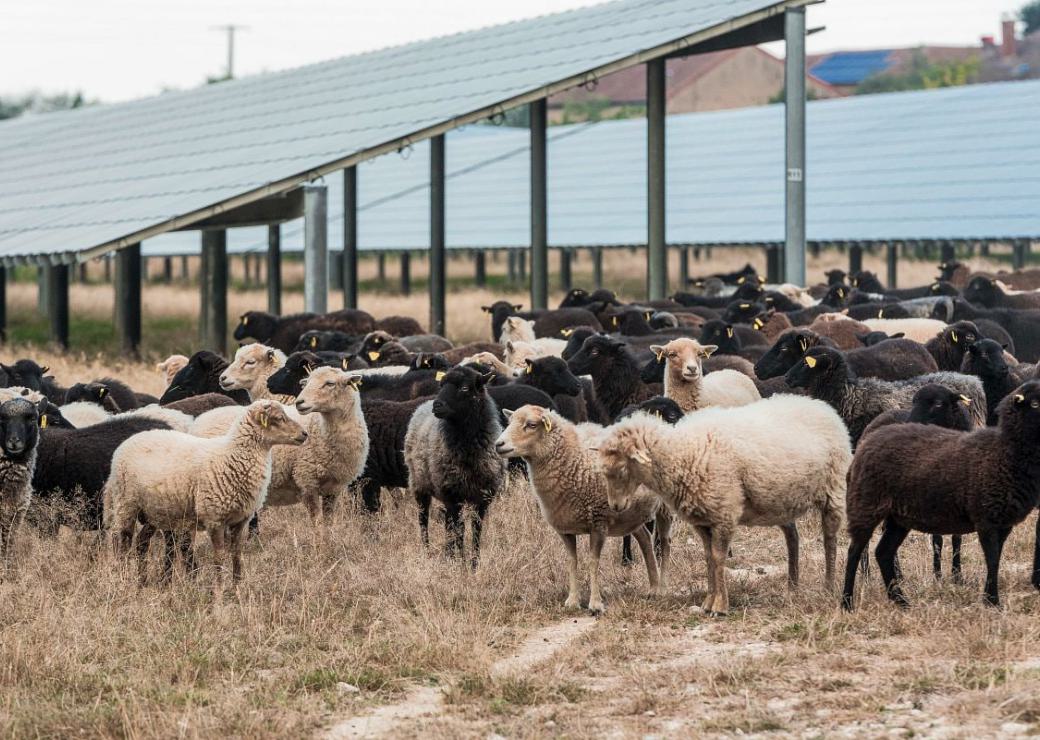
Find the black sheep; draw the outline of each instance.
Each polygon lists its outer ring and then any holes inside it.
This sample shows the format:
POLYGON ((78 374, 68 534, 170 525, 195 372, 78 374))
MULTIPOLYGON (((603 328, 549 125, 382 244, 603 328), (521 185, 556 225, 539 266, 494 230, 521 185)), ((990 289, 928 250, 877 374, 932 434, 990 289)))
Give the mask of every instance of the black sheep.
POLYGON ((618 421, 628 417, 638 412, 644 412, 657 417, 669 424, 674 425, 686 415, 675 401, 664 396, 656 396, 641 403, 628 406, 618 415, 618 421))
POLYGON ((671 297, 675 302, 687 307, 701 307, 717 309, 724 309, 734 301, 754 302, 760 299, 764 293, 757 281, 743 282, 731 295, 707 296, 684 292, 677 292, 671 297))
POLYGON ((987 411, 986 422, 988 426, 995 426, 997 422, 997 408, 1001 400, 1020 384, 1013 376, 1004 355, 1003 347, 991 339, 981 339, 969 345, 959 369, 961 373, 978 376, 982 382, 986 397, 986 407, 987 411))
POLYGON ((571 288, 558 305, 559 308, 582 307, 591 302, 588 291, 581 288, 571 288))
POLYGON ((974 323, 967 321, 960 321, 946 327, 943 331, 925 343, 925 347, 933 357, 940 370, 959 371, 968 347, 976 341, 980 335, 978 327, 974 323))
POLYGON ((583 392, 583 385, 569 370, 565 361, 558 357, 550 356, 538 358, 527 359, 524 371, 517 380, 518 383, 531 386, 544 392, 552 399, 561 415, 573 423, 582 423, 588 421, 588 414, 583 392))
POLYGON ((280 316, 261 311, 249 311, 240 316, 240 322, 234 332, 234 337, 239 343, 249 338, 280 350, 287 354, 292 352, 303 333, 309 330, 335 330, 349 334, 362 335, 375 329, 375 322, 372 316, 366 312, 355 309, 344 309, 324 314, 302 313, 280 316))
POLYGON ((865 334, 857 335, 857 339, 866 347, 874 346, 888 340, 904 338, 905 333, 901 332, 891 335, 881 331, 872 331, 865 334))
POLYGON ((702 327, 698 341, 703 345, 713 344, 717 346, 716 355, 733 355, 741 357, 751 362, 757 362, 768 349, 764 338, 761 333, 748 326, 740 325, 735 326, 729 322, 721 320, 713 320, 705 323, 702 327))
POLYGON ((870 271, 863 270, 853 273, 849 277, 849 284, 853 287, 861 291, 869 293, 885 293, 885 288, 878 278, 876 274, 870 271))
POLYGON ((885 291, 884 295, 886 299, 905 300, 941 296, 959 296, 960 292, 955 286, 948 282, 940 280, 926 285, 903 289, 893 289, 885 291))
POLYGON ((767 291, 761 299, 767 310, 772 309, 780 311, 787 311, 800 310, 805 307, 784 294, 777 291, 767 291))
POLYGON ((64 403, 68 404, 78 402, 84 402, 96 404, 112 414, 122 413, 123 409, 114 398, 107 385, 96 382, 90 383, 76 383, 66 391, 64 403))
POLYGON ((985 336, 981 320, 989 320, 997 323, 1009 334, 1013 343, 1015 356, 1020 360, 1026 362, 1040 362, 1040 310, 1022 310, 1002 308, 993 309, 977 308, 963 299, 953 299, 953 316, 948 316, 946 304, 937 304, 933 311, 933 317, 948 323, 963 320, 970 320, 979 325, 980 331, 985 336))
POLYGON ((362 408, 369 434, 369 451, 365 467, 354 486, 359 489, 365 509, 373 513, 380 509, 380 494, 382 488, 402 488, 408 486, 408 476, 403 454, 404 442, 409 422, 415 410, 433 396, 425 396, 406 401, 370 400, 362 398, 362 408))
POLYGON ((563 337, 567 343, 561 353, 562 359, 568 360, 579 351, 587 338, 600 333, 590 327, 578 327, 571 330, 565 330, 563 337))
POLYGON ((998 425, 967 433, 915 424, 893 426, 883 434, 872 434, 857 450, 850 469, 846 506, 850 539, 842 606, 852 609, 857 564, 878 524, 884 522, 885 530, 875 552, 889 599, 901 606, 909 605, 899 582, 895 561, 899 547, 911 529, 937 535, 977 533, 986 562, 985 598, 989 604, 999 604, 998 578, 1001 550, 1013 526, 1034 510, 1040 498, 1040 447, 1035 443, 1040 433, 1040 382, 1032 381, 1018 388, 1000 403, 998 425))
POLYGON ((825 272, 826 284, 829 286, 846 284, 847 274, 844 270, 838 269, 833 269, 825 272))
POLYGON ((513 304, 507 301, 497 301, 488 306, 482 306, 481 310, 491 315, 491 335, 493 340, 497 341, 501 334, 502 326, 507 318, 515 316, 530 320, 535 319, 541 314, 541 311, 529 311, 525 312, 521 311, 523 304, 513 304))
POLYGON ((250 401, 247 391, 243 390, 224 391, 219 382, 220 375, 228 367, 229 362, 216 353, 206 350, 202 350, 192 355, 187 365, 177 372, 159 401, 161 405, 208 393, 223 393, 240 405, 248 405, 250 401))
MULTIPOLYGON (((887 340, 871 346, 853 349, 843 353, 845 362, 856 376, 891 381, 906 380, 924 374, 937 372, 938 368, 933 358, 923 346, 916 342, 903 338, 887 340)), ((817 346, 835 347, 831 340, 807 329, 798 328, 784 332, 755 365, 755 374, 762 380, 780 376, 796 366, 807 350, 817 346)))
MULTIPOLYGON (((417 409, 410 422, 404 445, 409 477, 409 488, 418 503, 420 532, 423 545, 429 545, 428 525, 430 504, 435 497, 443 504, 445 512, 446 549, 449 556, 457 557, 463 554, 464 526, 461 517, 463 506, 471 507, 472 566, 477 566, 483 524, 488 507, 505 483, 507 463, 495 453, 495 442, 502 431, 498 408, 485 390, 490 375, 482 375, 464 365, 448 372, 435 399, 417 409)), ((512 390, 523 386, 505 386, 500 390, 512 390)))
POLYGON ((385 332, 395 337, 399 338, 410 337, 425 334, 425 331, 416 319, 407 316, 393 315, 376 320, 374 330, 385 332))
POLYGON ((981 276, 975 276, 969 281, 963 292, 963 298, 971 303, 987 308, 1030 309, 1040 309, 1040 292, 1031 292, 1008 294, 997 284, 997 280, 981 276))
MULTIPOLYGON (((968 397, 972 403, 971 410, 975 423, 981 425, 984 421, 985 396, 981 383, 977 378, 956 373, 942 372, 919 375, 906 380, 886 381, 872 377, 858 377, 850 367, 841 351, 833 348, 818 346, 807 349, 802 358, 785 375, 786 383, 793 388, 806 388, 812 397, 825 401, 837 411, 848 428, 853 447, 857 444, 868 424, 881 414, 894 408, 910 408, 913 397, 919 388, 930 383, 940 384, 968 397)), ((885 344, 869 349, 884 348, 885 344)))
POLYGON ((165 408, 181 412, 193 417, 196 417, 215 408, 238 405, 233 400, 224 394, 212 393, 208 393, 165 404, 165 408))
POLYGON ((37 450, 39 435, 39 406, 23 398, 13 398, 0 404, 0 569, 7 568, 12 550, 12 539, 15 532, 21 525, 32 498, 32 479, 37 460, 37 450))
POLYGON ((294 352, 301 351, 328 351, 347 352, 360 343, 361 337, 356 336, 337 331, 325 330, 309 330, 302 334, 293 350, 294 352))
POLYGON ((113 418, 83 429, 59 429, 49 425, 41 430, 38 461, 33 478, 34 498, 43 503, 72 508, 71 518, 60 517, 59 522, 78 529, 93 530, 100 529, 102 522, 102 490, 110 472, 112 455, 121 443, 133 435, 144 431, 170 428, 166 423, 152 419, 134 416, 122 416, 113 418))
POLYGON ((418 352, 413 356, 409 366, 409 372, 425 370, 447 370, 454 366, 445 355, 439 353, 423 352, 418 352))
POLYGON ((625 343, 603 336, 595 335, 586 339, 580 350, 568 360, 569 370, 576 375, 591 375, 596 398, 603 407, 612 421, 626 406, 639 403, 660 394, 659 390, 647 386, 640 379, 640 367, 625 343))
POLYGON ((590 326, 597 329, 603 328, 595 314, 585 308, 576 307, 543 311, 534 321, 533 327, 536 338, 560 338, 562 329, 578 326, 590 326))
POLYGON ((765 303, 757 302, 737 301, 729 303, 722 315, 723 320, 732 324, 750 324, 756 316, 766 311, 765 303))

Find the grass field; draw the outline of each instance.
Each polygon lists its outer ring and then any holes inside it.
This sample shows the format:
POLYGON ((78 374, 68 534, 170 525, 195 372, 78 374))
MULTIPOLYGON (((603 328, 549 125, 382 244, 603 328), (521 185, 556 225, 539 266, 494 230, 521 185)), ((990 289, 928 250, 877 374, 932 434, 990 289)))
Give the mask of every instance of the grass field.
MULTIPOLYGON (((730 565, 732 612, 724 619, 709 619, 696 608, 705 590, 701 545, 686 526, 676 527, 670 593, 650 599, 642 563, 623 568, 615 540, 605 550, 602 576, 608 613, 597 620, 567 610, 564 547, 544 523, 526 485, 515 480, 490 509, 481 566, 474 572, 438 555, 444 532, 434 517, 432 554, 420 548, 415 505, 402 491, 386 496, 382 513, 363 515, 344 499, 330 526, 314 532, 301 506, 270 511, 259 538, 247 547, 245 582, 216 600, 208 587, 210 571, 196 581, 177 576, 170 585, 138 585, 135 574, 88 538, 65 531, 53 539, 28 530, 18 545, 15 566, 0 578, 0 737, 352 737, 645 737, 765 735, 808 737, 984 737, 1040 732, 1040 596, 1028 585, 1034 518, 1015 529, 1005 550, 1001 609, 981 605, 982 557, 975 538, 965 538, 965 585, 934 582, 926 538, 912 535, 899 554, 913 608, 897 611, 884 598, 876 568, 861 583, 857 612, 841 613, 836 595, 822 589, 822 546, 816 521, 802 521, 802 588, 787 590, 783 538, 777 530, 741 530, 730 565)), ((109 352, 100 328, 96 340, 63 357, 28 345, 4 349, 4 361, 26 354, 44 361, 64 383, 112 373, 144 391, 162 390, 150 359, 192 345, 194 290, 151 285, 145 290, 147 326, 169 319, 172 328, 147 340, 148 362, 129 362, 109 352)), ((485 338, 488 325, 478 306, 501 293, 465 291, 449 298, 449 331, 456 339, 485 338)), ((79 320, 102 322, 111 310, 110 292, 104 286, 75 286, 72 303, 79 320)), ((381 294, 362 302, 372 312, 425 316, 425 297, 381 294)), ((13 285, 11 335, 35 306, 32 286, 13 285)), ((231 314, 263 304, 260 291, 234 293, 231 314)), ((713 262, 711 270, 740 266, 744 258, 733 254, 713 262)), ((920 282, 935 276, 932 265, 913 265, 920 282)), ((203 536, 197 547, 204 563, 211 552, 203 536)), ((288 311, 299 307, 299 296, 289 296, 288 311)))

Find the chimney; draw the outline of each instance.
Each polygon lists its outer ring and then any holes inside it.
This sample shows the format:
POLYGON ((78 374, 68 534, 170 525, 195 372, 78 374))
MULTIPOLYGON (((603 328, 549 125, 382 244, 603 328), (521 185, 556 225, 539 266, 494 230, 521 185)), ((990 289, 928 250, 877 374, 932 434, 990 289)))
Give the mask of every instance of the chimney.
POLYGON ((1003 16, 1002 23, 1001 56, 1004 58, 1014 57, 1017 52, 1015 34, 1015 19, 1005 16, 1003 16))

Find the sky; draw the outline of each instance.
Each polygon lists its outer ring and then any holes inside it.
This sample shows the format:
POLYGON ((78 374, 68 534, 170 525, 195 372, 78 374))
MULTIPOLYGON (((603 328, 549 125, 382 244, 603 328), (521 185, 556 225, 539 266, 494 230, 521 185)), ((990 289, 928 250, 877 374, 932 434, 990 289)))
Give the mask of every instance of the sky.
MULTIPOLYGON (((236 34, 235 76, 294 67, 346 55, 592 4, 586 0, 245 0, 45 0, 11 2, 0 7, 0 26, 5 34, 0 49, 0 96, 36 90, 48 93, 80 90, 89 98, 112 102, 156 94, 167 88, 191 88, 225 71, 227 34, 215 27, 227 24, 246 26, 236 34)), ((832 0, 809 7, 808 26, 827 26, 826 31, 809 36, 808 51, 911 46, 922 44, 977 45, 982 34, 999 35, 1001 14, 1014 11, 1026 0, 832 0)), ((783 43, 766 46, 782 56, 783 43)))

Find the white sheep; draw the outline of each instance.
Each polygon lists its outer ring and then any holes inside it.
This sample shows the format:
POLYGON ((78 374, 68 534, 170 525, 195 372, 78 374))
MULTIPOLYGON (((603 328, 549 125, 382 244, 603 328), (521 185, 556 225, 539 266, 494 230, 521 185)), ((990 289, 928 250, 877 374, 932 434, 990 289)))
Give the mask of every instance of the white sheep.
POLYGON ((596 615, 605 611, 599 584, 599 560, 606 538, 633 535, 639 544, 646 566, 651 590, 657 594, 664 586, 670 549, 671 518, 656 496, 645 489, 639 489, 623 510, 617 511, 608 506, 607 482, 599 467, 596 454, 588 445, 596 442, 603 431, 587 424, 578 427, 556 413, 537 406, 525 405, 515 412, 505 411, 510 423, 496 441, 496 452, 505 457, 521 457, 527 464, 530 482, 544 519, 560 536, 568 551, 568 594, 564 607, 579 608, 577 535, 589 535, 592 560, 588 609, 596 615), (657 522, 656 532, 662 547, 662 559, 659 573, 651 537, 645 524, 655 518, 657 522))
POLYGON ((189 363, 189 358, 181 354, 174 354, 167 357, 163 362, 157 363, 156 370, 162 377, 167 387, 171 384, 174 376, 189 363))
POLYGON ((510 368, 511 373, 515 376, 521 375, 525 369, 527 360, 550 356, 560 357, 567 344, 565 341, 553 338, 541 338, 531 342, 521 342, 507 341, 504 350, 504 364, 510 368))
POLYGON ((616 424, 599 444, 600 457, 608 480, 610 505, 623 510, 640 484, 659 494, 669 508, 695 527, 703 543, 707 564, 708 592, 702 607, 711 614, 725 614, 730 606, 724 564, 737 526, 781 526, 787 539, 789 580, 793 586, 798 581, 798 542, 795 521, 813 508, 821 514, 824 545, 825 583, 832 586, 837 535, 843 516, 847 471, 852 457, 848 431, 838 414, 823 401, 791 395, 778 395, 743 407, 706 409, 690 415, 673 426, 655 418, 637 415, 616 424))
POLYGON ((513 369, 507 365, 490 352, 481 352, 462 359, 458 364, 463 366, 477 363, 488 366, 497 373, 501 375, 509 376, 513 375, 513 369))
POLYGON ((891 335, 902 332, 906 338, 924 344, 944 330, 947 326, 943 321, 927 318, 875 319, 862 320, 872 331, 881 331, 891 335))
POLYGON ((32 480, 37 462, 39 434, 38 430, 39 418, 37 405, 23 398, 16 398, 0 403, 0 572, 8 564, 12 550, 13 538, 29 507, 32 496, 32 480))
POLYGON ((753 381, 745 374, 729 369, 721 369, 704 376, 702 364, 703 359, 709 357, 717 349, 717 345, 701 345, 698 341, 688 338, 677 338, 663 346, 653 345, 649 348, 659 358, 665 358, 664 395, 677 403, 684 413, 711 407, 733 407, 746 405, 762 399, 753 381))
MULTIPOLYGON (((271 483, 263 506, 279 506, 290 505, 303 501, 314 522, 321 516, 324 502, 337 496, 356 480, 363 470, 369 452, 369 435, 362 411, 358 389, 362 382, 361 375, 347 373, 337 368, 323 366, 315 369, 307 378, 294 407, 283 408, 288 416, 300 422, 308 435, 307 442, 300 448, 276 447, 272 454, 273 465, 271 483)), ((240 407, 222 407, 200 415, 190 429, 195 436, 212 437, 223 435, 245 411, 240 407)))
POLYGON ((505 345, 508 341, 523 342, 534 342, 536 338, 533 320, 527 320, 517 316, 512 316, 505 319, 502 326, 498 340, 500 344, 505 345))
POLYGON ((100 405, 90 401, 76 401, 58 407, 61 414, 73 427, 82 428, 95 425, 111 418, 112 414, 100 405))
POLYGON ((227 366, 219 377, 220 386, 224 391, 247 390, 251 400, 272 399, 285 403, 293 403, 293 398, 271 393, 266 383, 270 376, 286 364, 286 356, 282 351, 261 344, 253 343, 239 348, 232 363, 227 366))
POLYGON ((263 400, 252 403, 225 436, 212 439, 203 439, 172 430, 158 430, 139 433, 126 440, 115 451, 109 476, 104 486, 105 518, 118 552, 128 552, 138 519, 146 522, 139 536, 138 553, 142 570, 149 540, 156 530, 191 535, 197 527, 208 531, 217 565, 222 566, 225 559, 225 533, 229 536, 234 580, 241 580, 241 551, 243 535, 250 519, 262 503, 271 479, 271 450, 276 445, 301 445, 308 437, 300 424, 290 419, 278 402, 263 400))

